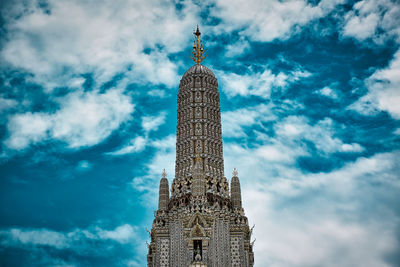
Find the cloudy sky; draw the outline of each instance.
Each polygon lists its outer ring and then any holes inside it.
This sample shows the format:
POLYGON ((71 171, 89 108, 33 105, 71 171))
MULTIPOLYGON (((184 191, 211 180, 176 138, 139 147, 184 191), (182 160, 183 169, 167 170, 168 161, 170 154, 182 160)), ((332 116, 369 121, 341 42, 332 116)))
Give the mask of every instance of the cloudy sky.
POLYGON ((204 65, 212 69, 218 78, 221 102, 225 165, 225 174, 229 180, 233 166, 238 169, 242 185, 244 206, 251 225, 255 224, 255 266, 400 266, 400 3, 389 0, 366 0, 355 2, 348 0, 243 0, 171 1, 73 0, 67 1, 45 0, 1 1, 0 41, 0 266, 145 266, 148 236, 157 202, 158 184, 163 167, 167 170, 169 181, 173 179, 175 154, 176 100, 180 77, 193 63, 189 57, 195 25, 200 26, 207 55, 204 65))

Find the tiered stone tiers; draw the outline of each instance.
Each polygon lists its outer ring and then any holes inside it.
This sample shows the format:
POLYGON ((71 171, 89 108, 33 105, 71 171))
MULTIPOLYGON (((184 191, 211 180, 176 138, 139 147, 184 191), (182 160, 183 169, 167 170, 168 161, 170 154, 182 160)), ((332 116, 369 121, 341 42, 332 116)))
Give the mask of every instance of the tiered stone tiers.
POLYGON ((206 192, 218 195, 224 198, 228 198, 228 183, 224 175, 224 171, 222 138, 220 106, 218 87, 217 81, 213 73, 206 67, 197 63, 189 69, 183 76, 180 83, 178 97, 178 106, 176 154, 176 159, 175 178, 172 184, 172 198, 177 198, 191 191, 192 183, 192 179, 191 166, 193 166, 196 155, 200 155, 201 161, 201 166, 205 174, 206 192))

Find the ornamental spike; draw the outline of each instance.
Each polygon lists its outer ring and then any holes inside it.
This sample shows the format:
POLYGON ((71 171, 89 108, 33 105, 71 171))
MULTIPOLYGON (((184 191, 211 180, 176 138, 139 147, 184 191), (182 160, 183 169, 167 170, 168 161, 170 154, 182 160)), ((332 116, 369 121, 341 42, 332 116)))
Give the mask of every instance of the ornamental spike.
POLYGON ((232 173, 233 177, 237 177, 238 176, 238 172, 236 168, 234 168, 232 173))
POLYGON ((195 39, 193 46, 193 50, 191 52, 193 56, 190 56, 192 59, 196 64, 200 64, 206 57, 207 56, 202 54, 204 54, 204 50, 202 42, 200 39, 201 32, 200 31, 198 25, 196 30, 193 34, 196 36, 195 39))

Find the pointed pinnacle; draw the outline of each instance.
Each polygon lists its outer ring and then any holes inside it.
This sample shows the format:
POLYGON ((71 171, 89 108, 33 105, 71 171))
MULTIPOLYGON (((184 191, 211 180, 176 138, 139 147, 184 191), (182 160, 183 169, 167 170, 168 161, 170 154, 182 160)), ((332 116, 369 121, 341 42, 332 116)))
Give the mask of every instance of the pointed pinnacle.
POLYGON ((232 174, 234 177, 237 177, 238 173, 237 169, 235 168, 234 167, 232 174))
POLYGON ((197 28, 195 33, 194 31, 194 35, 199 36, 201 35, 201 32, 199 31, 199 27, 197 24, 197 28))

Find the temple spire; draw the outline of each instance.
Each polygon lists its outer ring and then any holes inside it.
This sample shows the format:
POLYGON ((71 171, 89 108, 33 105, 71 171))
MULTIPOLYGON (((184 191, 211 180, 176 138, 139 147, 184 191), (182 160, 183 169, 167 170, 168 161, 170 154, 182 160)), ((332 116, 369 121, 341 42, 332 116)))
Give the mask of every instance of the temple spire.
POLYGON ((236 168, 235 167, 232 173, 231 186, 231 199, 233 207, 233 208, 237 208, 241 209, 242 208, 241 193, 240 182, 238 176, 238 172, 236 168))
POLYGON ((169 198, 169 186, 165 169, 164 169, 162 173, 162 177, 160 181, 159 194, 159 210, 167 210, 168 206, 169 198))
POLYGON ((194 34, 196 36, 193 44, 193 49, 191 52, 193 56, 190 56, 192 59, 196 64, 200 64, 206 57, 206 55, 203 56, 204 52, 204 50, 202 42, 200 39, 201 32, 200 31, 198 26, 197 24, 197 28, 194 34))

